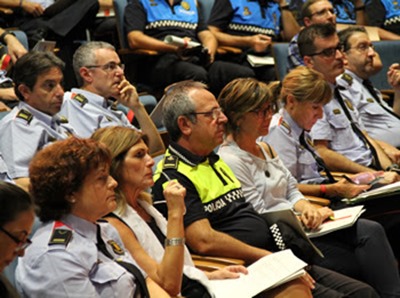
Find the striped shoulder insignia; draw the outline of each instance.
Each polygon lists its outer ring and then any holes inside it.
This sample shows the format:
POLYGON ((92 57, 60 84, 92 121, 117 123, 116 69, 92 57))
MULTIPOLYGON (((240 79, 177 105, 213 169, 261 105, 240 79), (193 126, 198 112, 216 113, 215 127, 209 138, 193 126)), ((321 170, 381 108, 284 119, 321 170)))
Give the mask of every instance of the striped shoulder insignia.
POLYGON ((177 156, 169 155, 164 158, 163 165, 163 169, 177 169, 178 167, 179 158, 177 156))
POLYGON ((82 107, 87 103, 88 103, 88 101, 86 97, 81 94, 72 94, 72 99, 76 100, 77 101, 81 104, 81 108, 82 107))
POLYGON ((61 121, 59 122, 65 124, 69 122, 67 118, 64 116, 60 116, 59 120, 61 121))
POLYGON ((289 135, 291 132, 291 128, 290 126, 286 121, 282 120, 280 124, 281 127, 285 128, 285 130, 289 135))
POLYGON ((67 246, 70 241, 72 237, 72 230, 68 228, 65 224, 59 221, 55 221, 53 228, 52 234, 49 241, 48 245, 62 245, 67 246))
POLYGON ((19 118, 25 120, 29 125, 33 118, 33 117, 32 113, 27 110, 23 109, 22 109, 17 113, 16 118, 19 118))

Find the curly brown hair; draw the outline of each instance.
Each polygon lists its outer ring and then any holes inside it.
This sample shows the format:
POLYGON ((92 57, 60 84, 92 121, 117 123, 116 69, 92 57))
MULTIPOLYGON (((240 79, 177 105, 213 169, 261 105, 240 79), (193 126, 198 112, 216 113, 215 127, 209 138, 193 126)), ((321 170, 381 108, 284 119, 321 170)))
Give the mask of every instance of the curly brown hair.
POLYGON ((59 220, 62 216, 70 213, 72 206, 68 199, 76 192, 80 189, 86 177, 94 170, 104 165, 108 167, 111 163, 111 154, 106 146, 90 139, 81 139, 74 137, 64 140, 58 141, 39 151, 32 160, 29 167, 30 179, 30 191, 35 203, 38 207, 38 215, 41 221, 45 222, 53 220, 59 220))

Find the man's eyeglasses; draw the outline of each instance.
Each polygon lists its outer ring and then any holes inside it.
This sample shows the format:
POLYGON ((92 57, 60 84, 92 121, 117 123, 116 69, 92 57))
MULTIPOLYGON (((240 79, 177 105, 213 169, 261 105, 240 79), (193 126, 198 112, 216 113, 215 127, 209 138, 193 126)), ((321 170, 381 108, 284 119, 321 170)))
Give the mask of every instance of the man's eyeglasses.
POLYGON ((217 120, 223 113, 221 108, 215 108, 210 111, 206 112, 192 112, 188 114, 191 115, 203 115, 207 117, 212 117, 213 120, 217 120))
POLYGON ((328 9, 327 8, 323 9, 319 11, 313 13, 308 16, 311 17, 315 15, 319 17, 324 17, 328 15, 328 14, 335 15, 334 9, 332 8, 328 9))
POLYGON ((111 62, 101 65, 89 65, 85 67, 90 68, 100 68, 105 71, 108 72, 112 72, 118 69, 119 68, 123 70, 125 69, 125 65, 121 63, 111 62))
POLYGON ((266 117, 271 115, 276 112, 276 105, 274 104, 272 104, 267 107, 268 108, 262 109, 256 109, 249 112, 256 113, 259 118, 266 118, 266 117))
POLYGON ((19 252, 26 249, 28 246, 32 244, 32 241, 28 238, 24 239, 26 240, 21 240, 16 237, 10 233, 2 227, 0 227, 0 231, 1 231, 4 233, 14 241, 17 245, 16 249, 15 247, 15 252, 19 252))
POLYGON ((322 51, 310 54, 306 54, 306 56, 313 56, 320 55, 327 58, 331 58, 335 56, 336 55, 336 51, 343 51, 343 45, 341 44, 339 44, 335 47, 333 47, 322 50, 322 51))
POLYGON ((372 44, 361 44, 356 47, 352 47, 347 50, 347 51, 353 49, 354 49, 362 53, 364 53, 368 52, 370 48, 373 50, 374 50, 374 45, 372 44))

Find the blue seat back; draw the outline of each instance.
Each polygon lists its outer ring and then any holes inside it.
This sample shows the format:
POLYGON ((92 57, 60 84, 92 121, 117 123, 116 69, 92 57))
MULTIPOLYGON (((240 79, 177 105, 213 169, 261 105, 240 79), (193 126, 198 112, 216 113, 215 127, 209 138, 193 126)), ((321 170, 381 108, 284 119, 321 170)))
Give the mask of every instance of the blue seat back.
POLYGON ((127 38, 125 29, 124 28, 124 16, 125 8, 127 5, 127 0, 113 0, 113 3, 115 14, 117 31, 121 49, 128 48, 127 38))

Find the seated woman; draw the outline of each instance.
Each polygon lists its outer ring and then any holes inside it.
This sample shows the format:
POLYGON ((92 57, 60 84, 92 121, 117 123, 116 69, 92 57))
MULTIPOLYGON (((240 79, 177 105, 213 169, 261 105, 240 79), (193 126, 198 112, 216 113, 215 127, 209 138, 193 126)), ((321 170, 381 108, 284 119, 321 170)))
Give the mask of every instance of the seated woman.
MULTIPOLYGON (((31 244, 31 240, 28 237, 31 231, 35 217, 33 205, 31 198, 26 192, 19 187, 11 183, 0 181, 0 273, 18 256, 22 257, 26 248, 31 244)), ((3 275, 0 275, 0 297, 18 297, 17 292, 3 275)))
POLYGON ((116 230, 109 224, 98 220, 116 208, 115 190, 117 183, 109 174, 111 159, 110 153, 106 147, 92 140, 79 139, 72 137, 60 142, 56 142, 42 150, 34 157, 30 164, 31 192, 35 203, 38 207, 38 216, 43 223, 33 236, 33 244, 26 251, 25 258, 20 261, 17 267, 16 276, 18 288, 24 297, 134 297, 138 294, 142 297, 164 297, 169 297, 162 289, 149 278, 144 279, 142 272, 125 248, 116 230))
MULTIPOLYGON (((274 107, 272 94, 267 84, 251 79, 238 79, 229 83, 221 92, 218 100, 221 107, 228 119, 226 139, 219 149, 219 153, 224 160, 232 169, 242 186, 245 197, 259 213, 271 210, 293 209, 301 214, 301 221, 309 228, 316 228, 333 213, 329 208, 317 208, 307 201, 296 187, 297 182, 280 160, 276 153, 268 144, 256 141, 259 137, 268 133, 269 126, 274 107)), ((362 279, 375 288, 382 297, 396 296, 400 294, 400 281, 393 253, 386 238, 383 228, 377 222, 361 219, 351 228, 340 230, 312 240, 319 247, 325 256, 325 259, 316 259, 315 263, 356 278, 362 279)), ((316 76, 309 78, 314 92, 312 99, 327 99, 330 95, 330 87, 318 73, 312 71, 316 76)))
MULTIPOLYGON (((180 292, 183 297, 211 297, 208 279, 238 278, 238 272, 247 273, 246 269, 241 266, 230 266, 210 273, 201 271, 195 268, 189 253, 184 243, 183 217, 185 213, 185 206, 184 201, 186 190, 176 181, 172 181, 165 187, 164 194, 167 200, 168 212, 168 221, 152 206, 151 197, 145 190, 153 185, 152 168, 154 161, 148 154, 148 148, 145 142, 146 138, 133 129, 122 127, 110 127, 97 130, 92 137, 96 140, 108 146, 112 153, 113 159, 111 167, 111 175, 119 182, 116 191, 118 206, 112 217, 107 217, 108 221, 115 226, 120 233, 121 237, 127 248, 138 263, 147 273, 154 280, 171 295, 176 295, 180 292)), ((291 294, 297 297, 309 297, 309 290, 297 280, 267 292, 268 295, 282 295, 291 294)))

